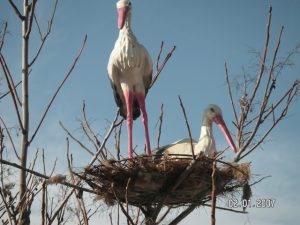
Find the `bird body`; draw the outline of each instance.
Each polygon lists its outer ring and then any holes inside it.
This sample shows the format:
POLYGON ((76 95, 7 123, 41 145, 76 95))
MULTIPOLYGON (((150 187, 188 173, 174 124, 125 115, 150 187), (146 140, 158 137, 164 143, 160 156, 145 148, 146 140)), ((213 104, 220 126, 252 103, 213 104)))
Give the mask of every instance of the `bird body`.
MULTIPOLYGON (((232 149, 236 152, 236 148, 228 130, 225 123, 222 118, 222 114, 221 110, 218 106, 214 105, 210 105, 205 109, 204 113, 201 128, 200 136, 198 142, 192 140, 193 147, 195 156, 203 152, 207 156, 212 158, 217 151, 215 141, 213 134, 212 122, 216 122, 219 126, 224 135, 232 149)), ((159 149, 155 154, 173 154, 192 155, 192 150, 190 142, 190 138, 186 138, 181 140, 180 140, 169 145, 164 146, 159 149)))
POLYGON ((132 158, 132 124, 135 119, 140 116, 140 112, 142 112, 142 120, 145 130, 147 154, 151 154, 151 151, 148 128, 148 120, 145 103, 145 99, 152 80, 152 66, 153 66, 151 58, 145 47, 139 43, 132 31, 130 26, 131 18, 131 2, 128 0, 121 0, 117 2, 118 18, 119 36, 111 53, 109 60, 107 69, 113 90, 116 103, 120 109, 120 115, 127 119, 128 141, 128 146, 129 158, 132 158))

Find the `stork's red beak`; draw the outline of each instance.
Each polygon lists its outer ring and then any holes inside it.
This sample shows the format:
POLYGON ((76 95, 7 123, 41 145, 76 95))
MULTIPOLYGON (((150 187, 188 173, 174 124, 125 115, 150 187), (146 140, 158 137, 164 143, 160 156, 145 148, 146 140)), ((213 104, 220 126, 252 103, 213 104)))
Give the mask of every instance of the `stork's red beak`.
POLYGON ((221 115, 219 115, 214 118, 214 122, 216 122, 216 124, 217 124, 224 135, 230 147, 232 148, 235 153, 237 153, 237 149, 232 138, 228 129, 221 115))
POLYGON ((127 6, 123 7, 118 9, 118 28, 121 29, 122 29, 125 23, 126 17, 129 10, 129 7, 127 6))

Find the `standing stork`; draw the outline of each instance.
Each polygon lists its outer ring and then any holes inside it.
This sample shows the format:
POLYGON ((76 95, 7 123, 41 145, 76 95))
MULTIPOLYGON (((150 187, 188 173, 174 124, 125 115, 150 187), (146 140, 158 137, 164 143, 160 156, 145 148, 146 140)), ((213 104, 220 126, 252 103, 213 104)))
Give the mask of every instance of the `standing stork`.
POLYGON ((120 113, 127 121, 128 143, 128 150, 129 158, 132 158, 132 129, 133 121, 140 116, 140 110, 142 113, 142 121, 145 129, 146 145, 147 154, 151 155, 151 151, 148 128, 148 121, 145 103, 145 99, 152 80, 152 60, 144 46, 140 44, 131 29, 131 18, 132 6, 130 0, 119 0, 116 5, 118 13, 118 20, 119 36, 115 43, 114 49, 112 51, 109 60, 107 69, 113 90, 116 103, 120 109, 120 113))
MULTIPOLYGON (((217 124, 225 137, 229 145, 233 150, 236 154, 237 149, 233 141, 229 131, 223 119, 221 109, 216 105, 211 104, 204 111, 202 122, 200 137, 198 143, 193 139, 194 154, 197 155, 202 152, 209 157, 213 157, 216 152, 216 148, 215 141, 213 134, 212 127, 213 122, 217 124)), ((175 154, 192 155, 192 151, 189 137, 178 141, 166 146, 161 147, 160 149, 156 151, 156 154, 175 154)))

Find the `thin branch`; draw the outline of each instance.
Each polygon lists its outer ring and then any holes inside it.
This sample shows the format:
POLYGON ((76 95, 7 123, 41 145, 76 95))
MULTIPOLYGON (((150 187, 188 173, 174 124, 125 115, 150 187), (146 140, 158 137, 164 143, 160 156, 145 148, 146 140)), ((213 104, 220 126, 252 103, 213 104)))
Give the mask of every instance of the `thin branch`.
POLYGON ((41 29, 38 22, 36 17, 34 13, 33 15, 34 19, 37 26, 38 30, 41 40, 41 41, 40 45, 36 54, 32 60, 28 65, 28 67, 31 67, 34 63, 38 57, 46 41, 46 40, 50 34, 52 27, 53 22, 57 7, 58 1, 59 0, 56 0, 54 4, 54 6, 51 18, 49 22, 48 23, 47 31, 45 35, 42 34, 41 29))
MULTIPOLYGON (((72 191, 66 195, 64 199, 60 202, 60 206, 56 209, 49 220, 48 224, 51 225, 54 221, 57 216, 59 219, 59 214, 61 213, 63 209, 66 205, 69 199, 74 192, 73 192, 76 189, 71 189, 74 190, 72 191)), ((58 223, 59 224, 60 224, 59 220, 58 223)))
POLYGON ((8 128, 7 127, 4 121, 0 115, 0 119, 5 129, 11 144, 15 154, 18 159, 20 160, 20 158, 15 147, 14 143, 8 128))
POLYGON ((176 225, 180 222, 194 210, 197 206, 196 204, 192 204, 182 212, 174 219, 173 220, 173 221, 168 224, 170 225, 176 225))
POLYGON ((289 94, 286 105, 283 109, 281 113, 281 114, 271 126, 257 143, 249 150, 242 156, 238 159, 240 160, 249 154, 253 151, 260 145, 274 128, 286 115, 289 108, 291 102, 296 95, 298 90, 293 91, 295 92, 290 92, 290 96, 289 94))
POLYGON ((238 124, 238 120, 237 113, 235 107, 233 98, 232 93, 231 86, 229 80, 228 70, 227 68, 227 64, 225 61, 225 73, 228 90, 228 92, 230 99, 231 105, 234 113, 236 124, 238 124))
POLYGON ((286 106, 283 109, 281 114, 278 119, 274 122, 273 122, 271 126, 268 130, 263 136, 258 143, 257 143, 246 153, 242 156, 241 155, 246 149, 242 151, 238 152, 238 153, 235 158, 235 162, 237 162, 243 158, 254 150, 262 143, 272 130, 286 115, 286 113, 289 107, 291 102, 296 95, 298 94, 299 90, 300 80, 295 80, 291 88, 277 101, 275 105, 272 106, 272 110, 271 110, 264 116, 264 120, 270 116, 274 111, 282 102, 284 100, 287 98, 286 106))
POLYGON ((0 53, 2 49, 2 48, 4 45, 5 36, 7 32, 7 21, 6 23, 5 21, 4 26, 2 33, 3 33, 2 36, 1 40, 0 41, 0 53))
POLYGON ((94 143, 94 144, 97 150, 101 145, 101 143, 98 139, 96 135, 91 128, 87 119, 86 114, 85 108, 86 106, 84 100, 83 103, 82 112, 85 124, 88 129, 88 130, 92 135, 94 139, 94 140, 91 141, 94 143))
MULTIPOLYGON (((98 157, 100 153, 103 149, 112 132, 116 125, 116 122, 118 118, 119 114, 119 110, 118 110, 109 130, 108 131, 103 141, 101 146, 98 151, 94 156, 86 167, 86 171, 91 167, 98 157)), ((64 206, 73 193, 74 193, 75 189, 74 188, 67 194, 66 195, 65 199, 61 202, 59 207, 58 208, 55 213, 55 217, 52 217, 51 221, 53 222, 55 218, 58 214, 59 210, 61 210, 64 206)), ((79 181, 75 183, 77 185, 81 182, 79 181)), ((86 176, 86 173, 83 175, 86 176)))
MULTIPOLYGON (((126 189, 125 197, 126 201, 126 211, 129 216, 129 212, 128 197, 128 191, 129 185, 131 181, 131 178, 129 177, 127 182, 126 189)), ((127 217, 127 224, 129 225, 129 221, 127 217)))
MULTIPOLYGON (((228 208, 216 206, 215 208, 218 209, 231 212, 244 214, 248 214, 248 212, 237 210, 235 210, 228 208)), ((212 207, 212 205, 204 203, 204 204, 201 205, 208 207, 212 207)))
MULTIPOLYGON (((47 180, 51 179, 52 178, 43 174, 27 168, 25 168, 15 163, 10 162, 2 159, 0 159, 0 163, 4 164, 5 165, 11 166, 18 169, 23 170, 36 176, 47 180)), ((75 189, 87 192, 94 194, 100 194, 97 192, 92 190, 76 185, 63 181, 63 182, 59 183, 61 184, 75 189)))
POLYGON ((38 32, 40 36, 41 41, 43 41, 44 38, 39 24, 37 18, 35 14, 33 14, 34 20, 37 26, 38 32))
POLYGON ((24 130, 20 114, 18 107, 17 96, 13 93, 15 93, 13 84, 10 79, 10 74, 5 62, 3 55, 0 52, 0 59, 1 63, 6 79, 8 85, 12 98, 16 112, 19 124, 20 127, 23 132, 24 130))
POLYGON ((157 57, 156 64, 156 71, 160 70, 159 69, 159 65, 160 59, 162 52, 164 44, 164 43, 162 40, 159 53, 157 57))
POLYGON ((157 224, 160 224, 165 218, 169 213, 170 212, 172 208, 170 207, 168 207, 168 208, 162 216, 158 219, 157 224))
POLYGON ((93 156, 95 154, 81 142, 72 135, 68 130, 62 123, 60 120, 59 124, 62 128, 72 140, 74 140, 79 146, 85 150, 91 155, 93 156))
MULTIPOLYGON (((82 110, 85 126, 83 124, 82 127, 86 135, 94 145, 96 149, 96 151, 101 147, 101 143, 99 139, 97 137, 95 133, 91 128, 86 116, 85 106, 85 102, 83 102, 83 106, 82 110), (92 135, 94 139, 93 141, 91 137, 89 136, 92 135), (88 134, 89 133, 91 134, 88 134)), ((101 155, 103 159, 106 159, 107 157, 107 152, 112 156, 111 152, 104 146, 104 149, 106 153, 105 155, 104 152, 101 152, 101 155)), ((122 121, 124 120, 121 120, 121 122, 120 126, 122 126, 122 121)), ((121 130, 121 127, 120 128, 121 130)))
POLYGON ((8 1, 15 12, 20 19, 20 20, 24 21, 22 20, 25 20, 25 17, 21 14, 19 10, 12 0, 8 0, 8 1))
POLYGON ((266 85, 264 94, 263 105, 265 106, 262 111, 264 111, 264 110, 266 106, 272 91, 273 89, 274 91, 274 87, 272 84, 270 88, 270 84, 271 80, 272 79, 274 83, 276 79, 273 75, 275 64, 277 57, 278 51, 281 43, 281 39, 284 27, 282 25, 278 39, 277 44, 275 51, 273 55, 273 57, 270 69, 269 70, 267 85, 266 85))
MULTIPOLYGON (((238 125, 240 135, 243 134, 244 127, 243 125, 248 115, 251 108, 262 79, 262 77, 265 71, 266 63, 266 59, 269 46, 270 33, 270 29, 272 14, 272 8, 270 5, 269 9, 269 13, 266 31, 266 37, 263 54, 261 60, 260 70, 257 76, 256 82, 250 98, 244 111, 242 108, 242 112, 240 117, 240 121, 238 125)), ((236 155, 240 155, 242 151, 244 151, 250 143, 248 140, 247 143, 242 147, 236 155)), ((237 138, 240 140, 240 137, 237 138)))
POLYGON ((160 112, 159 123, 158 135, 157 140, 157 149, 159 149, 160 143, 161 134, 163 119, 163 112, 164 114, 163 110, 163 106, 165 105, 161 104, 160 112))
MULTIPOLYGON (((4 195, 6 194, 2 193, 2 189, 0 187, 0 195, 2 199, 2 201, 4 204, 6 211, 7 215, 8 214, 7 216, 9 220, 9 224, 12 225, 13 225, 12 220, 12 218, 14 218, 13 214, 15 213, 10 211, 10 207, 8 205, 6 201, 6 199, 4 195)), ((16 225, 16 221, 14 221, 15 223, 16 225)))
POLYGON ((263 177, 257 181, 253 182, 255 183, 250 184, 250 186, 253 186, 261 182, 265 179, 272 177, 273 176, 270 175, 263 177))
POLYGON ((114 187, 112 187, 112 190, 117 201, 119 206, 120 206, 121 209, 123 213, 126 217, 128 222, 130 223, 128 224, 134 225, 134 223, 130 216, 127 212, 125 208, 123 206, 121 202, 117 196, 114 190, 114 187))
MULTIPOLYGON (((84 201, 83 202, 81 191, 76 190, 76 198, 78 206, 83 218, 83 223, 86 225, 88 225, 88 218, 84 201)), ((67 137, 66 142, 67 140, 67 157, 69 173, 71 177, 73 185, 74 184, 76 183, 76 178, 75 180, 74 174, 72 170, 72 163, 70 157, 69 141, 67 137)))
MULTIPOLYGON (((2 99, 11 93, 11 92, 9 89, 7 92, 0 96, 0 101, 2 99)), ((14 88, 16 89, 22 82, 23 81, 19 81, 15 86, 14 88)))
POLYGON ((270 36, 270 27, 272 15, 272 8, 270 5, 269 10, 269 14, 267 26, 266 33, 266 38, 264 50, 263 55, 261 61, 261 65, 259 74, 256 81, 256 84, 252 93, 252 95, 249 101, 249 106, 246 114, 248 113, 250 109, 257 92, 258 89, 260 85, 261 80, 265 70, 265 66, 268 49, 270 36))
MULTIPOLYGON (((175 51, 176 47, 177 46, 173 46, 173 47, 169 52, 165 58, 162 64, 161 64, 156 72, 156 73, 153 77, 152 81, 150 85, 150 89, 153 86, 161 72, 171 56, 173 55, 171 54, 175 51)), ((158 61, 160 59, 160 55, 162 50, 161 49, 158 57, 158 61)))
POLYGON ((8 82, 10 91, 12 91, 11 94, 12 92, 14 99, 15 97, 15 101, 19 104, 20 107, 21 103, 21 102, 18 95, 16 89, 16 85, 15 87, 14 82, 11 74, 7 64, 3 55, 1 54, 3 53, 0 53, 1 61, 0 59, 2 67, 6 77, 7 81, 8 82))
POLYGON ((103 141, 102 142, 101 146, 98 150, 97 152, 93 157, 86 168, 86 169, 90 168, 97 159, 100 154, 103 150, 106 144, 106 143, 110 136, 112 132, 116 125, 117 119, 118 119, 120 110, 118 109, 115 117, 112 123, 111 122, 111 126, 106 135, 103 141))
POLYGON ((65 82, 71 74, 77 63, 85 46, 87 40, 87 36, 86 34, 82 45, 82 46, 80 50, 71 67, 61 83, 56 91, 53 96, 45 110, 35 131, 32 136, 28 143, 29 143, 29 146, 35 137, 45 118, 51 106, 57 95, 61 89, 65 82))
POLYGON ((31 12, 29 18, 29 22, 25 36, 25 39, 28 39, 32 29, 33 19, 35 11, 36 5, 37 0, 32 0, 32 3, 30 9, 31 7, 31 12))
MULTIPOLYGON (((124 123, 120 123, 120 125, 118 127, 119 128, 117 132, 117 128, 115 130, 115 137, 114 135, 115 141, 115 147, 117 154, 117 159, 120 160, 120 142, 121 138, 122 124, 124 123)), ((121 121, 123 121, 122 119, 121 121)))
POLYGON ((272 75, 278 51, 280 46, 282 33, 283 32, 283 28, 282 26, 275 51, 273 55, 272 64, 269 73, 267 83, 265 89, 265 93, 264 91, 262 103, 260 107, 260 112, 257 114, 260 116, 258 116, 256 124, 253 130, 252 131, 251 135, 244 146, 243 145, 242 153, 247 148, 252 141, 256 134, 259 128, 263 121, 262 118, 268 103, 270 95, 271 95, 273 89, 272 87, 274 86, 269 87, 271 79, 272 79, 272 75))
POLYGON ((182 102, 181 98, 178 94, 179 102, 180 100, 180 105, 182 109, 184 116, 186 124, 188 131, 190 142, 192 153, 193 159, 195 160, 194 148, 193 141, 190 128, 187 118, 186 114, 185 109, 182 102))
POLYGON ((216 199, 217 195, 216 182, 217 176, 216 171, 217 173, 217 167, 215 159, 213 162, 212 180, 212 186, 211 197, 212 201, 211 210, 211 225, 215 225, 216 223, 215 213, 216 207, 216 199))

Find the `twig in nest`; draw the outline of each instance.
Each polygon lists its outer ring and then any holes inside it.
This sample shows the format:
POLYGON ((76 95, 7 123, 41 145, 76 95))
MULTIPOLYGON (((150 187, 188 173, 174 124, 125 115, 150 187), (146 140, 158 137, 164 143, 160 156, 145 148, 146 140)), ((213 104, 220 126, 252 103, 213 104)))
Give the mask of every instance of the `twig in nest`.
POLYGON ((213 162, 212 183, 212 188, 211 197, 212 201, 211 210, 211 225, 215 225, 216 223, 215 215, 216 205, 216 198, 217 194, 216 185, 216 181, 217 163, 215 159, 213 162))
POLYGON ((182 102, 181 98, 178 94, 179 102, 180 100, 180 105, 182 109, 184 116, 186 124, 188 131, 190 142, 192 153, 193 159, 195 159, 194 148, 193 141, 191 133, 189 124, 187 118, 186 114, 185 109, 182 102))
POLYGON ((114 139, 115 137, 115 147, 117 154, 117 159, 120 160, 120 143, 121 135, 123 120, 121 120, 120 127, 119 125, 117 130, 117 126, 114 130, 115 132, 114 139))
POLYGON ((161 132, 163 120, 163 106, 165 105, 161 104, 160 114, 159 121, 158 138, 157 136, 157 149, 159 148, 160 144, 161 132))

